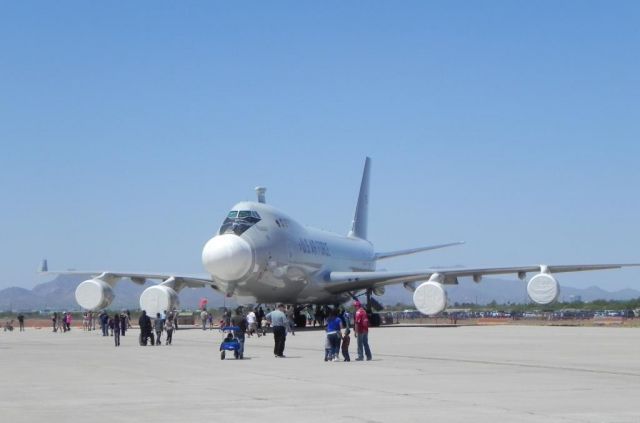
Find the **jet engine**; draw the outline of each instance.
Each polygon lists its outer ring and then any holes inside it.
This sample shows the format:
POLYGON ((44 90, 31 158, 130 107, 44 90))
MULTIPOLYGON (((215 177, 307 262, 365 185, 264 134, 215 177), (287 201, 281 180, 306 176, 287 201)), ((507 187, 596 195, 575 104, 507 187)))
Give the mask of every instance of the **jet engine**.
POLYGON ((179 300, 177 292, 171 287, 163 285, 154 285, 144 290, 140 297, 140 309, 146 311, 147 315, 152 316, 150 317, 156 316, 156 313, 163 313, 163 311, 173 310, 179 308, 179 300))
POLYGON ((426 315, 435 315, 443 311, 447 305, 447 295, 446 291, 441 283, 433 281, 427 281, 417 287, 413 294, 413 300, 416 307, 420 312, 426 315))
POLYGON ((527 293, 530 299, 536 303, 543 305, 547 305, 556 301, 560 293, 560 288, 556 279, 550 273, 539 273, 530 279, 527 285, 527 293))
POLYGON ((75 297, 78 304, 84 309, 92 311, 103 309, 109 306, 114 299, 114 295, 112 287, 104 281, 99 279, 91 279, 83 282, 78 285, 75 291, 75 297))

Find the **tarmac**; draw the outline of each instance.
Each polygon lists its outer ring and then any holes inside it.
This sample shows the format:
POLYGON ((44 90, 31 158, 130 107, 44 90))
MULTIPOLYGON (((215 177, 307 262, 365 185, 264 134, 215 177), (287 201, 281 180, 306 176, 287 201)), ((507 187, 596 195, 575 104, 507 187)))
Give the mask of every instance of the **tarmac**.
MULTIPOLYGON (((621 328, 504 326, 415 327, 374 327, 369 335, 374 360, 358 362, 323 362, 324 332, 307 330, 286 337, 286 358, 274 358, 272 336, 248 338, 244 360, 220 359, 218 347, 223 335, 218 331, 180 330, 174 334, 173 346, 138 346, 136 328, 128 332, 119 348, 114 347, 113 338, 77 329, 65 334, 53 333, 48 329, 0 332, 0 356, 2 364, 2 383, 0 389, 0 414, 2 422, 190 422, 213 421, 238 422, 517 422, 640 422, 640 329, 621 328)), ((354 337, 350 347, 352 361, 356 356, 354 337)))

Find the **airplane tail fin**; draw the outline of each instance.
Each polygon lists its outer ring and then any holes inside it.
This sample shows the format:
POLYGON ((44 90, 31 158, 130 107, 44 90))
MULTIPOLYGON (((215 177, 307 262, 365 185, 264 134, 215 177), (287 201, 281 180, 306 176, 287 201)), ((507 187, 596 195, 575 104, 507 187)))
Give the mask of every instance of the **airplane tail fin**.
POLYGON ((358 200, 351 230, 349 232, 348 236, 355 237, 363 239, 367 239, 367 226, 368 218, 369 196, 369 185, 371 161, 370 157, 366 157, 365 162, 358 200))

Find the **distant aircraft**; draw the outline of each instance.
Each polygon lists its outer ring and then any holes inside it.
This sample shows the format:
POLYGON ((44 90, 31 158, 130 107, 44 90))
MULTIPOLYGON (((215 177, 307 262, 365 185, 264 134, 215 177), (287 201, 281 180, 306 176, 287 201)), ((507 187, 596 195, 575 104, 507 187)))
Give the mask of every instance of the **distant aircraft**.
POLYGON ((159 284, 145 289, 140 298, 140 308, 151 315, 179 307, 178 293, 185 287, 210 287, 228 296, 236 296, 243 302, 256 304, 280 302, 295 305, 340 304, 350 299, 365 296, 368 311, 381 308, 373 296, 383 294, 385 285, 401 284, 413 293, 413 300, 417 309, 428 316, 443 312, 447 304, 447 295, 443 285, 457 284, 460 277, 470 277, 479 283, 484 275, 515 274, 523 281, 530 272, 536 273, 527 283, 527 293, 534 302, 544 305, 552 303, 558 298, 560 289, 553 273, 614 269, 638 264, 541 265, 479 268, 431 268, 415 271, 376 271, 376 265, 379 260, 462 244, 458 242, 387 252, 376 252, 367 235, 371 159, 366 157, 355 214, 350 232, 345 236, 304 226, 281 211, 265 203, 265 188, 257 187, 258 202, 241 202, 232 207, 217 234, 206 243, 202 251, 202 262, 209 276, 110 271, 49 271, 45 260, 41 269, 41 273, 70 274, 87 274, 93 277, 79 284, 75 292, 76 301, 83 309, 96 310, 107 308, 114 298, 113 287, 121 278, 129 278, 135 283, 144 284, 147 279, 160 280, 159 284))

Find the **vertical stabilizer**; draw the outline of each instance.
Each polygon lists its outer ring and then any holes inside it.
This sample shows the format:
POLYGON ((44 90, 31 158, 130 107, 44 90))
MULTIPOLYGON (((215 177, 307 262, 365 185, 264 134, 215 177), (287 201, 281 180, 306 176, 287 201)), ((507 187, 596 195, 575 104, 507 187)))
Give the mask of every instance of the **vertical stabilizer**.
POLYGON ((369 208, 369 185, 371 161, 370 157, 366 157, 364 169, 354 218, 352 223, 352 227, 348 235, 351 237, 355 237, 363 239, 367 239, 368 206, 369 208))

